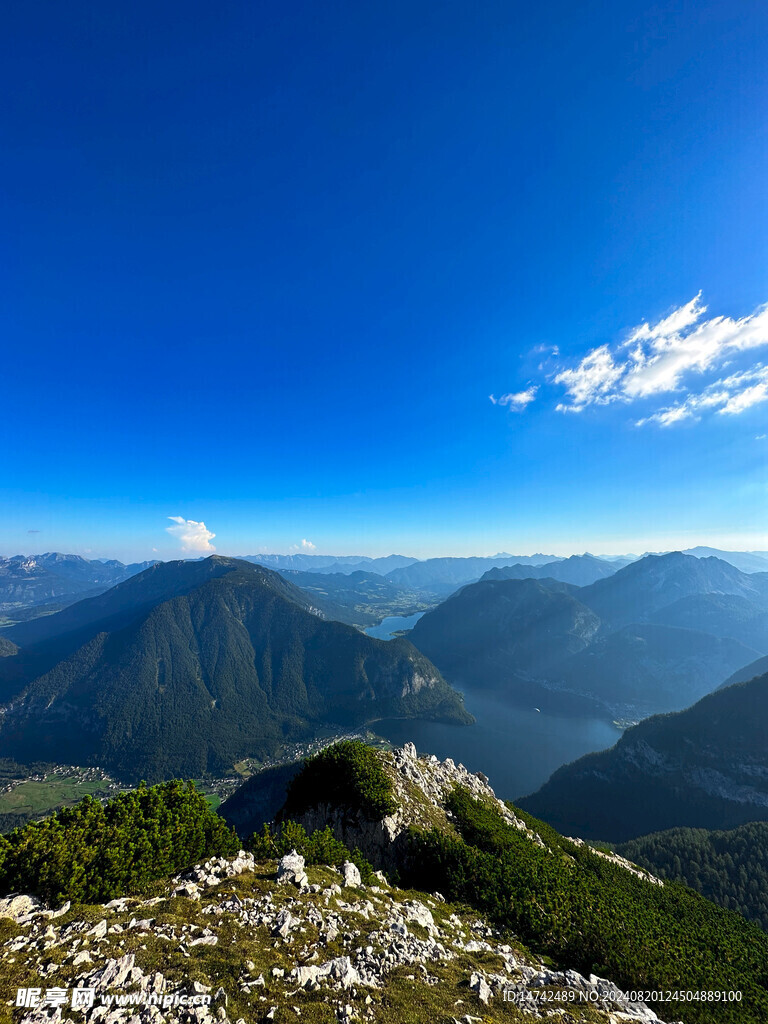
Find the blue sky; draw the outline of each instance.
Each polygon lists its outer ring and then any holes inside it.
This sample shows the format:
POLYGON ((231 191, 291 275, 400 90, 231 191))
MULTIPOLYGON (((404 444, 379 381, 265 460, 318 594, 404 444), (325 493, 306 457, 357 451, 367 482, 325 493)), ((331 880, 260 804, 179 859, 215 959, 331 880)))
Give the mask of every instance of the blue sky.
POLYGON ((2 224, 0 554, 57 549, 132 559, 208 550, 242 554, 313 546, 316 552, 442 554, 647 550, 697 544, 768 549, 768 314, 768 9, 762 2, 486 3, 74 3, 19 4, 4 13, 0 185, 2 224))

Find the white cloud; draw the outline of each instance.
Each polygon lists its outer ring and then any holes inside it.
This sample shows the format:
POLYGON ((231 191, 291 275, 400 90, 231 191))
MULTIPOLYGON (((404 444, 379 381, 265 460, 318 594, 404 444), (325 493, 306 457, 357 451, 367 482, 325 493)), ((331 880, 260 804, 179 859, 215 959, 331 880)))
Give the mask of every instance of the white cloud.
POLYGON ((689 327, 697 321, 706 310, 706 306, 701 306, 701 290, 693 299, 661 320, 652 328, 646 321, 633 331, 628 340, 623 345, 627 347, 637 341, 668 337, 689 327))
POLYGON ((576 368, 562 371, 554 377, 554 382, 565 387, 571 399, 571 407, 566 411, 579 411, 589 404, 606 404, 616 400, 618 396, 615 391, 615 386, 623 372, 622 366, 616 364, 607 345, 603 345, 589 353, 576 368))
POLYGON ((709 381, 703 389, 691 390, 697 379, 723 371, 734 358, 749 351, 768 346, 768 305, 741 319, 721 316, 701 320, 707 311, 700 294, 653 325, 646 322, 633 329, 626 341, 614 348, 606 344, 593 349, 573 368, 563 369, 553 377, 553 383, 566 389, 567 399, 556 406, 560 412, 580 412, 588 406, 617 402, 630 403, 676 392, 688 395, 682 401, 659 410, 639 420, 638 424, 653 422, 666 426, 697 416, 700 411, 708 408, 724 415, 738 414, 768 398, 768 385, 763 367, 759 364, 729 377, 709 381))
POLYGON ((307 553, 316 550, 316 545, 307 539, 302 539, 300 544, 292 545, 289 550, 294 553, 303 552, 307 553))
POLYGON ((662 426, 669 426, 687 419, 698 419, 702 410, 714 410, 720 415, 736 415, 755 405, 768 400, 768 367, 758 364, 750 370, 734 374, 728 377, 716 380, 699 393, 690 395, 680 403, 660 410, 645 418, 638 420, 636 425, 641 426, 647 423, 654 422, 662 426))
POLYGON ((493 394, 489 396, 492 403, 509 407, 516 410, 521 411, 534 401, 538 390, 538 385, 533 385, 523 391, 515 393, 508 393, 496 398, 493 394))
POLYGON ((759 382, 751 386, 736 394, 730 396, 727 403, 718 411, 723 414, 737 414, 747 409, 768 399, 768 379, 764 379, 759 382))
POLYGON ((168 518, 176 525, 166 528, 167 532, 181 541, 182 551, 188 553, 215 552, 215 548, 210 542, 216 535, 207 529, 204 522, 199 522, 185 519, 180 516, 169 516, 168 518))

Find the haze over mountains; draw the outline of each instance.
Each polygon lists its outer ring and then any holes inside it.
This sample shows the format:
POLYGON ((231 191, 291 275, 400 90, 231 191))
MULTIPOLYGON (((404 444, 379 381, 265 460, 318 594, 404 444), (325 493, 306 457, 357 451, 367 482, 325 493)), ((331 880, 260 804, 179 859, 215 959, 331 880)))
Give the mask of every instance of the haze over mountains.
POLYGON ((609 561, 587 554, 583 554, 538 565, 528 565, 520 563, 490 569, 480 579, 485 580, 516 579, 532 578, 537 579, 553 579, 581 586, 585 586, 598 580, 612 575, 619 569, 628 564, 631 559, 621 558, 609 561))
MULTIPOLYGON (((360 572, 384 577, 400 591, 409 590, 419 593, 426 600, 440 600, 464 584, 474 582, 495 568, 507 568, 506 578, 530 576, 536 578, 552 577, 583 586, 610 574, 639 557, 634 555, 597 557, 587 554, 564 557, 542 554, 526 556, 501 553, 493 556, 429 558, 424 560, 396 554, 376 558, 360 555, 333 556, 299 552, 288 554, 260 554, 234 557, 280 571, 303 571, 316 574, 349 575, 360 572)), ((43 554, 0 557, 0 614, 12 621, 47 612, 101 592, 153 564, 153 560, 126 565, 115 559, 90 560, 78 555, 50 552, 43 554)), ((713 555, 749 573, 768 571, 768 552, 730 552, 701 547, 683 552, 700 557, 713 555)))
POLYGON ((742 571, 747 573, 768 571, 768 552, 762 551, 745 552, 727 551, 705 546, 698 546, 683 551, 684 554, 689 554, 698 557, 705 557, 714 556, 728 562, 742 571))
POLYGON ((0 735, 3 753, 22 761, 45 757, 65 763, 98 764, 130 779, 155 779, 230 771, 238 757, 271 757, 284 743, 314 738, 323 727, 357 727, 375 718, 413 716, 465 723, 471 721, 461 701, 432 664, 405 639, 384 643, 340 622, 326 620, 311 598, 272 570, 215 555, 203 561, 159 563, 104 594, 74 605, 55 615, 16 626, 8 634, 25 649, 1 660, 6 692, 0 735))
MULTIPOLYGON (((495 570, 478 583, 464 587, 418 621, 409 638, 434 661, 449 680, 464 688, 494 689, 514 699, 536 700, 536 695, 559 694, 571 704, 573 693, 616 710, 630 708, 636 716, 681 708, 713 689, 735 670, 755 660, 753 655, 768 652, 768 574, 746 574, 714 556, 700 559, 677 552, 659 556, 647 556, 581 588, 554 579, 494 579, 519 570, 495 570), (697 607, 706 612, 696 619, 697 607)), ((567 571, 595 571, 592 559, 567 571)))
POLYGON ((19 555, 8 558, 0 558, 0 618, 13 618, 19 611, 27 609, 51 610, 100 592, 143 570, 153 563, 149 561, 125 565, 117 560, 89 560, 77 555, 49 552, 36 555, 19 555))
POLYGON ((289 569, 310 571, 318 573, 331 573, 364 571, 373 572, 383 575, 393 570, 417 562, 416 558, 394 554, 377 558, 360 555, 335 556, 331 555, 319 555, 301 552, 293 554, 263 554, 239 556, 242 560, 264 565, 277 570, 289 569))

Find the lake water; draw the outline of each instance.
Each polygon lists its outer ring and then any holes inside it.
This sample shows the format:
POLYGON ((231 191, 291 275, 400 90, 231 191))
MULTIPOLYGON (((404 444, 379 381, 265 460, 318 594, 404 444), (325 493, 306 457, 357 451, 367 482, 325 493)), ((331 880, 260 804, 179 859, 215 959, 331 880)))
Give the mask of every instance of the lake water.
MULTIPOLYGON (((472 726, 456 726, 413 720, 384 721, 373 724, 373 730, 398 746, 413 741, 419 752, 435 754, 442 760, 451 757, 471 770, 484 772, 498 795, 504 799, 513 799, 530 793, 539 788, 557 768, 588 753, 610 747, 621 737, 621 731, 609 721, 600 718, 556 713, 558 703, 564 703, 565 698, 541 694, 542 711, 535 711, 533 705, 515 705, 494 694, 473 692, 465 694, 465 707, 477 720, 472 726)), ((385 640, 390 639, 393 632, 412 628, 423 613, 407 616, 389 616, 376 626, 365 629, 368 635, 385 640)))
POLYGON ((409 616, 389 616, 385 618, 378 625, 370 627, 365 630, 366 634, 379 639, 388 640, 395 631, 411 629, 424 613, 420 612, 409 616))
POLYGON ((622 732, 610 722, 594 718, 563 716, 509 704, 494 695, 466 693, 464 706, 477 720, 472 726, 456 726, 413 720, 386 721, 376 723, 370 727, 399 747, 411 740, 420 752, 434 754, 442 760, 448 757, 474 771, 484 771, 499 798, 511 800, 529 794, 541 786, 557 768, 590 752, 611 747, 620 737, 622 732))

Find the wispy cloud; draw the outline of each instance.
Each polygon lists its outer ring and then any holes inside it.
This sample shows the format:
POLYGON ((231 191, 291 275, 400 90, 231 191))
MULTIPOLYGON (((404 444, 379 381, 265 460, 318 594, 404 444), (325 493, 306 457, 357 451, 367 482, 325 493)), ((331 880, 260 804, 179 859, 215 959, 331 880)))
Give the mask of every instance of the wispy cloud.
POLYGON ((303 552, 307 553, 316 550, 316 545, 307 539, 302 539, 300 544, 292 545, 289 550, 293 553, 303 552))
POLYGON ((650 422, 655 422, 663 426, 670 426, 687 419, 696 419, 705 410, 714 411, 721 415, 736 415, 755 405, 768 400, 768 368, 758 364, 752 370, 740 373, 715 381, 698 394, 691 394, 681 402, 665 408, 637 421, 638 427, 650 422))
POLYGON ((565 390, 567 399, 557 405, 557 411, 578 413, 590 406, 650 400, 677 392, 685 397, 639 419, 636 424, 657 423, 665 427, 696 417, 706 410, 724 415, 736 415, 768 399, 768 372, 761 362, 726 376, 721 374, 736 357, 768 345, 768 305, 741 319, 720 316, 702 319, 708 311, 699 294, 652 326, 648 321, 633 329, 623 343, 612 347, 606 344, 593 349, 574 367, 560 369, 550 380, 565 390))
POLYGON ((498 398, 493 394, 489 396, 492 404, 506 406, 517 411, 521 411, 534 401, 538 390, 538 385, 532 385, 525 390, 515 393, 509 393, 502 395, 498 398))
POLYGON ((174 525, 166 528, 166 531, 180 541, 182 551, 186 553, 196 553, 215 552, 215 548, 210 542, 216 535, 206 528, 205 523, 186 519, 180 516, 168 516, 174 525))

